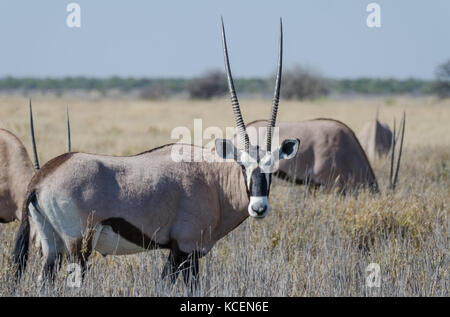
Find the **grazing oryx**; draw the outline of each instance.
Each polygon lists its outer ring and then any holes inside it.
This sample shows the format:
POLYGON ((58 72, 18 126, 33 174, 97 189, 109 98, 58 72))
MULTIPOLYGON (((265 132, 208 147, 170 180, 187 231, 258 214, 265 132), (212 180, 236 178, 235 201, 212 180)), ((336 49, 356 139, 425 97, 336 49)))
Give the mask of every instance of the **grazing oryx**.
MULTIPOLYGON (((130 254, 156 248, 170 249, 170 254, 163 271, 162 277, 170 276, 170 280, 174 283, 180 269, 183 273, 184 281, 197 283, 198 259, 209 251, 217 241, 234 229, 249 216, 264 217, 270 210, 268 198, 271 181, 271 168, 277 159, 289 159, 295 155, 299 144, 297 139, 284 140, 281 146, 272 152, 270 129, 266 149, 250 146, 234 87, 230 69, 224 29, 222 20, 222 36, 225 64, 234 115, 241 136, 245 144, 245 151, 238 150, 228 139, 217 139, 215 149, 207 149, 190 145, 170 144, 134 156, 119 157, 81 153, 68 153, 55 158, 44 165, 31 180, 23 210, 23 220, 17 237, 14 255, 15 263, 19 265, 18 275, 26 265, 29 215, 36 222, 42 239, 44 258, 44 276, 52 276, 55 263, 60 254, 67 252, 82 265, 82 272, 85 272, 86 262, 92 250, 96 250, 102 254, 130 254), (189 150, 189 160, 175 161, 173 155, 181 149, 189 150)), ((269 128, 275 124, 279 99, 282 63, 282 29, 280 20, 280 41, 278 66, 272 112, 269 128)))
MULTIPOLYGON (((374 192, 378 191, 378 185, 375 175, 367 158, 353 131, 343 123, 335 120, 323 118, 299 122, 280 122, 276 125, 280 139, 289 138, 298 138, 302 141, 295 158, 288 161, 280 161, 278 171, 274 175, 294 181, 298 184, 304 184, 329 187, 336 186, 341 191, 351 190, 361 186, 370 187, 374 192)), ((260 120, 248 124, 247 129, 254 128, 258 130, 266 125, 266 121, 260 120)), ((250 133, 252 142, 261 142, 262 137, 258 137, 258 133, 250 133), (257 136, 259 140, 252 138, 257 136)), ((236 136, 233 141, 236 142, 236 136)))
MULTIPOLYGON (((30 126, 33 143, 33 152, 36 164, 34 167, 23 143, 12 133, 4 129, 0 129, 0 223, 7 223, 16 220, 21 220, 22 216, 22 209, 28 185, 36 169, 39 169, 39 164, 37 160, 37 155, 34 138, 33 119, 30 99, 30 126)), ((69 127, 68 114, 67 112, 68 146, 70 149, 70 134, 69 127)))
POLYGON ((358 138, 361 145, 369 158, 372 162, 381 157, 388 154, 390 152, 392 144, 392 132, 387 124, 381 123, 378 119, 378 115, 379 111, 377 107, 377 112, 375 120, 366 123, 358 135, 358 138))
MULTIPOLYGON (((295 158, 287 161, 280 161, 278 171, 274 175, 294 181, 298 184, 306 184, 316 186, 337 186, 339 190, 351 191, 360 187, 369 187, 374 193, 379 191, 377 180, 370 163, 366 156, 353 131, 343 123, 332 119, 316 119, 300 122, 279 122, 277 126, 280 139, 291 138, 298 138, 302 141, 295 158)), ((393 144, 391 148, 390 188, 394 189, 397 181, 403 144, 405 120, 403 116, 399 156, 394 170, 394 162, 396 138, 392 140, 393 144)), ((248 129, 253 128, 257 130, 265 126, 267 121, 259 120, 246 125, 248 129)), ((259 142, 263 139, 256 133, 252 133, 251 138, 254 143, 259 142)), ((235 135, 233 142, 238 141, 235 135)))

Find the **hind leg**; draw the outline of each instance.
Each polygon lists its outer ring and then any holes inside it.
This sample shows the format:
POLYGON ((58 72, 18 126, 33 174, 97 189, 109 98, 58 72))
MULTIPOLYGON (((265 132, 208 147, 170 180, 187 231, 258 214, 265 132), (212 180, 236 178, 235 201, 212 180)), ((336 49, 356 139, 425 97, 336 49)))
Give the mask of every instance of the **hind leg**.
POLYGON ((84 279, 86 274, 87 268, 87 263, 90 256, 92 252, 92 237, 84 238, 72 239, 66 246, 68 250, 71 262, 80 265, 82 277, 82 282, 84 279))
POLYGON ((62 256, 65 251, 64 242, 43 215, 35 209, 33 205, 29 205, 30 214, 36 227, 39 236, 42 249, 43 261, 43 267, 40 279, 45 282, 47 279, 54 280, 55 274, 61 264, 62 256))
POLYGON ((93 215, 92 213, 87 221, 84 233, 79 237, 70 239, 66 241, 66 247, 69 253, 70 258, 72 263, 76 263, 80 265, 81 268, 82 280, 83 281, 85 277, 87 269, 87 263, 93 249, 93 239, 95 231, 92 219, 93 215))
POLYGON ((41 243, 37 227, 34 223, 33 220, 33 218, 31 218, 30 221, 30 243, 33 242, 34 242, 34 246, 38 251, 40 256, 42 257, 43 255, 42 250, 41 243))

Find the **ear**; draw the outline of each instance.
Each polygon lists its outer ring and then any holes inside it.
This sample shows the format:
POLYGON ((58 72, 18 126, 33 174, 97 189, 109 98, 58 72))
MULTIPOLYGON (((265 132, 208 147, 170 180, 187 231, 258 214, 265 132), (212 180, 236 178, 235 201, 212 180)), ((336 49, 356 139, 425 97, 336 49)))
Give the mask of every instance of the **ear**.
POLYGON ((218 155, 224 159, 232 159, 237 160, 238 152, 238 150, 234 145, 231 140, 227 139, 216 139, 215 142, 215 149, 218 155))
POLYGON ((300 144, 300 140, 298 139, 285 139, 279 149, 279 159, 290 159, 296 155, 300 144))

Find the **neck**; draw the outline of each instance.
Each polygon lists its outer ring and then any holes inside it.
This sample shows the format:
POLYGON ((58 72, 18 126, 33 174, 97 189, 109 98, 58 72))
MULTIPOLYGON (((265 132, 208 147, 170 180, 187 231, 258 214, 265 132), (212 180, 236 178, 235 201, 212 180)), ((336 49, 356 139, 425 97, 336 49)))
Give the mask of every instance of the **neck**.
POLYGON ((244 178, 242 174, 241 167, 235 162, 223 161, 225 162, 212 163, 217 165, 214 170, 218 172, 217 177, 217 183, 219 194, 219 204, 221 212, 221 219, 218 232, 222 237, 234 229, 246 219, 249 215, 247 210, 249 202, 244 178))

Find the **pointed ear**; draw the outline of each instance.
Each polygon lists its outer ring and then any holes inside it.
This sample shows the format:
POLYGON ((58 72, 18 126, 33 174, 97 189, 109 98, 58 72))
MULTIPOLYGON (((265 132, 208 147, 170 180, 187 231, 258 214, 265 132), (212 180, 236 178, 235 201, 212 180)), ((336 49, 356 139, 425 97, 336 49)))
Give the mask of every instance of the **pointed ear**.
POLYGON ((300 140, 298 139, 285 139, 279 149, 279 159, 290 159, 296 155, 300 144, 300 140))
POLYGON ((224 159, 232 159, 237 160, 238 154, 238 150, 234 145, 231 140, 227 139, 216 139, 215 142, 215 149, 218 155, 224 159))

